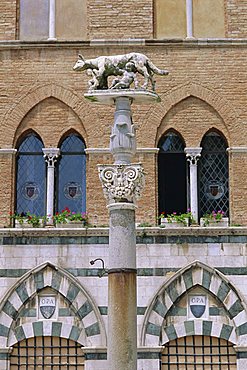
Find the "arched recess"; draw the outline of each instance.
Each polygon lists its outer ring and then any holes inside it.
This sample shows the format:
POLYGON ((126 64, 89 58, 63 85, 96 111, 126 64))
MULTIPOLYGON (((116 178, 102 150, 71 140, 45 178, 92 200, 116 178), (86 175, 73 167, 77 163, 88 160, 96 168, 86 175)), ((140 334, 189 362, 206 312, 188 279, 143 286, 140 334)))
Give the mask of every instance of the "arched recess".
POLYGON ((189 97, 195 97, 209 104, 219 115, 224 123, 226 135, 230 146, 232 144, 235 127, 240 127, 240 123, 238 118, 238 114, 231 102, 230 102, 218 93, 208 88, 193 82, 194 83, 188 83, 182 86, 177 87, 161 95, 161 103, 151 107, 149 111, 150 113, 145 116, 146 119, 142 128, 145 133, 147 129, 149 133, 148 138, 150 147, 150 140, 157 144, 164 131, 158 129, 163 119, 172 108, 181 101, 189 97), (152 123, 153 131, 150 131, 150 122, 152 123))
POLYGON ((141 345, 145 346, 159 346, 164 344, 171 340, 188 335, 205 335, 218 337, 229 341, 235 344, 247 338, 247 316, 246 305, 243 299, 233 286, 222 273, 198 261, 195 261, 179 271, 162 286, 152 300, 145 315, 141 336, 141 345), (181 320, 173 324, 166 325, 169 312, 180 299, 195 288, 197 287, 208 293, 223 308, 226 315, 227 322, 223 322, 206 318, 186 318, 182 317, 181 320))
MULTIPOLYGON (((6 295, 2 301, 0 308, 0 347, 8 347, 13 345, 18 341, 40 335, 47 336, 53 335, 58 336, 76 341, 84 346, 106 346, 106 335, 103 321, 98 308, 88 293, 78 282, 74 277, 63 269, 47 262, 25 274, 11 289, 6 295), (38 296, 48 291, 48 295, 52 294, 61 297, 68 305, 69 309, 73 311, 75 317, 73 321, 59 319, 59 314, 53 316, 48 320, 43 317, 40 313, 38 296), (20 321, 21 311, 26 307, 29 302, 36 311, 36 315, 32 320, 20 321)), ((58 298, 55 305, 58 305, 58 298)))
POLYGON ((223 132, 229 137, 228 131, 224 121, 217 111, 209 104, 204 100, 194 96, 190 95, 173 106, 166 114, 162 120, 157 132, 157 139, 161 136, 163 132, 167 130, 171 127, 179 131, 186 141, 186 147, 198 147, 202 137, 206 132, 214 126, 223 132))
POLYGON ((159 213, 171 214, 175 211, 178 213, 185 213, 187 208, 187 196, 186 163, 186 159, 184 151, 185 143, 181 135, 176 130, 168 130, 161 138, 158 144, 159 151, 158 156, 158 195, 159 213))
POLYGON ((79 133, 74 130, 70 130, 62 136, 59 145, 60 151, 60 155, 58 160, 57 171, 56 198, 56 210, 60 212, 67 207, 73 212, 79 213, 86 212, 86 161, 85 144, 83 139, 79 133))
POLYGON ((20 124, 29 111, 39 103, 48 98, 52 97, 62 102, 72 109, 79 118, 82 123, 83 121, 83 128, 86 132, 83 135, 86 144, 88 140, 86 133, 87 131, 87 122, 97 122, 97 118, 94 109, 89 110, 84 98, 78 96, 72 90, 56 84, 46 84, 48 85, 36 86, 25 93, 22 92, 21 97, 16 99, 16 103, 6 112, 1 123, 3 130, 6 134, 4 138, 4 144, 13 147, 16 140, 17 139, 15 133, 20 124))
POLYGON ((228 146, 227 140, 221 132, 214 127, 203 136, 200 146, 202 147, 201 157, 198 163, 199 191, 199 213, 202 218, 205 213, 210 213, 214 210, 219 211, 223 211, 225 216, 229 217, 229 167, 227 150, 228 146))

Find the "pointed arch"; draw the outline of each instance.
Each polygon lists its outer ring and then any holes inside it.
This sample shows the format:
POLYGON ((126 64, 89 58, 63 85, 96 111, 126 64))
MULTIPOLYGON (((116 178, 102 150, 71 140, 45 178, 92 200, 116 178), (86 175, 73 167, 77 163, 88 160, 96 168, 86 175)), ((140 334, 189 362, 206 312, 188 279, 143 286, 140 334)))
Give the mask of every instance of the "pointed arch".
POLYGON ((228 340, 235 344, 239 341, 241 336, 247 336, 247 316, 246 305, 244 300, 236 289, 226 277, 218 271, 198 261, 195 261, 180 270, 162 286, 152 300, 146 312, 141 335, 141 345, 151 345, 158 346, 172 339, 187 335, 205 335, 205 333, 228 340), (179 298, 195 286, 198 286, 209 292, 225 308, 232 325, 223 324, 207 320, 194 320, 184 321, 179 325, 170 325, 164 331, 163 324, 165 319, 170 309, 179 298))
MULTIPOLYGON (((233 135, 235 127, 239 125, 238 120, 238 114, 236 110, 232 104, 226 99, 218 93, 208 88, 198 84, 194 83, 188 83, 186 84, 175 88, 161 95, 161 103, 151 107, 150 112, 146 117, 145 125, 150 126, 151 121, 154 128, 155 126, 157 131, 160 125, 160 124, 169 111, 176 105, 180 102, 189 97, 194 97, 199 99, 210 105, 219 115, 224 123, 226 137, 227 135, 230 146, 232 139, 231 135, 233 135)), ((154 139, 156 143, 159 141, 161 135, 158 135, 158 130, 154 139)))
POLYGON ((83 345, 89 346, 106 345, 106 335, 103 321, 98 308, 89 294, 79 283, 73 276, 63 269, 48 262, 46 262, 25 274, 11 289, 4 298, 0 306, 0 340, 1 346, 9 346, 23 339, 35 336, 35 333, 46 335, 50 335, 55 332, 57 336, 60 336, 77 341, 83 345), (41 320, 34 322, 25 324, 15 327, 15 321, 20 311, 26 303, 35 297, 39 292, 47 287, 60 294, 68 302, 70 306, 76 313, 82 324, 83 329, 61 321, 53 321, 41 320))
MULTIPOLYGON (((19 125, 28 112, 38 104, 44 100, 51 97, 55 98, 59 100, 71 108, 79 118, 82 123, 87 121, 87 116, 91 115, 90 116, 90 120, 97 121, 94 110, 92 109, 89 110, 86 102, 73 91, 60 85, 51 83, 53 84, 46 84, 48 85, 37 86, 23 94, 23 91, 20 98, 12 106, 5 114, 1 123, 4 131, 9 136, 5 137, 5 146, 7 142, 9 146, 13 146, 15 138, 15 133, 19 125)), ((88 139, 85 133, 84 141, 85 139, 86 143, 88 139)), ((84 127, 83 123, 82 124, 86 134, 86 130, 84 127)))

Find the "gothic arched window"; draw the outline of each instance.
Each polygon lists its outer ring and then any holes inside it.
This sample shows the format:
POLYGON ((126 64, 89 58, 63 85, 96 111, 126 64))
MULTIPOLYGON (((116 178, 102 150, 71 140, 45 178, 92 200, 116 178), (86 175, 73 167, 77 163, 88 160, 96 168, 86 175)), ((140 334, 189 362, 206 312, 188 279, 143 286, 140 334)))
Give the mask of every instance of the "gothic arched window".
POLYGON ((56 196, 57 204, 57 211, 61 212, 66 206, 73 212, 86 212, 86 166, 85 145, 82 139, 77 134, 70 134, 62 141, 60 148, 60 157, 57 169, 57 192, 56 196))
POLYGON ((19 146, 17 153, 17 161, 16 196, 16 212, 20 214, 29 212, 41 216, 45 215, 46 177, 46 167, 42 152, 43 144, 40 138, 35 133, 31 133, 24 138, 19 146))
POLYGON ((227 144, 224 138, 216 132, 210 132, 204 136, 201 144, 202 150, 201 158, 199 162, 199 212, 201 217, 206 213, 212 212, 213 210, 217 211, 222 210, 228 217, 229 209, 229 201, 228 156, 226 151, 227 147, 227 144))
POLYGON ((186 159, 184 151, 184 143, 180 136, 173 132, 169 132, 161 138, 158 146, 160 150, 158 156, 158 183, 159 205, 159 213, 164 212, 169 214, 175 211, 179 213, 183 213, 186 212, 187 206, 187 202, 186 159))

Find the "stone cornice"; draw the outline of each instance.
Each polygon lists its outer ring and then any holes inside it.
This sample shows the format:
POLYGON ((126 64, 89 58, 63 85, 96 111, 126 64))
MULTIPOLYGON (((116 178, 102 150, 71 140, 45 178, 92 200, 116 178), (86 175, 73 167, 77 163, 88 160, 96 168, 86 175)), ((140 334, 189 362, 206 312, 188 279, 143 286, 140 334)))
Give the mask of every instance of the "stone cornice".
POLYGON ((247 47, 247 38, 215 38, 195 39, 197 38, 189 39, 172 38, 168 39, 164 39, 160 40, 156 39, 102 39, 66 41, 51 40, 37 41, 6 40, 0 42, 0 49, 13 49, 11 48, 20 49, 45 48, 59 48, 63 47, 70 48, 106 47, 117 46, 121 47, 126 46, 148 46, 185 47, 247 47))
POLYGON ((242 146, 244 147, 231 147, 227 148, 227 152, 232 153, 247 153, 247 145, 246 147, 242 146))
MULTIPOLYGON (((85 153, 88 154, 92 155, 93 154, 99 155, 106 154, 111 154, 110 149, 108 148, 87 148, 86 150, 85 148, 85 153)), ((159 152, 159 148, 137 148, 137 153, 140 154, 140 153, 155 154, 159 152)))
POLYGON ((11 148, 1 148, 0 151, 0 155, 7 154, 15 155, 17 153, 17 149, 11 148))

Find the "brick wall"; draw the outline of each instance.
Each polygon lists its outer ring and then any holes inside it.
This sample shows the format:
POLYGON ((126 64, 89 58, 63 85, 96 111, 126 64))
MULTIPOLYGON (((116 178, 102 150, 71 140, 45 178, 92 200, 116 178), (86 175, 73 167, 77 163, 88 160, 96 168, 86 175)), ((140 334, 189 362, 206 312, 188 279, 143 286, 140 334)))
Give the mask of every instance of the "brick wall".
MULTIPOLYGON (((139 106, 133 105, 133 120, 137 129, 137 144, 139 148, 148 148, 157 147, 159 139, 170 128, 174 128, 182 135, 187 146, 199 146, 204 134, 213 127, 224 135, 230 147, 246 146, 247 118, 245 89, 246 71, 244 62, 246 51, 245 47, 238 48, 234 47, 189 47, 181 46, 167 47, 108 48, 108 54, 133 51, 144 52, 158 67, 170 69, 170 75, 166 77, 157 76, 157 90, 163 99, 160 104, 139 106)), ((15 148, 18 139, 29 129, 35 130, 41 137, 46 147, 58 146, 62 136, 72 128, 82 135, 88 148, 109 148, 109 138, 113 121, 114 108, 94 105, 84 99, 83 94, 87 89, 87 78, 85 74, 73 72, 72 68, 79 50, 87 57, 103 54, 102 48, 79 48, 71 46, 66 48, 61 47, 25 49, 6 49, 0 51, 1 64, 0 69, 1 80, 4 84, 4 93, 0 105, 1 124, 0 129, 0 148, 15 148)), ((99 225, 107 222, 106 204, 98 178, 96 164, 101 163, 111 163, 110 156, 92 155, 88 154, 87 204, 88 212, 97 218, 99 225)), ((147 176, 146 186, 137 213, 137 221, 155 223, 157 198, 157 184, 155 180, 156 166, 155 153, 135 157, 135 160, 143 163, 147 176)), ((246 193, 246 178, 241 174, 245 161, 235 162, 235 157, 231 158, 230 184, 235 188, 231 190, 231 215, 236 223, 246 223, 247 198, 246 193)), ((2 179, 6 185, 7 178, 2 179)), ((241 154, 245 159, 247 154, 241 154)), ((11 178, 7 180, 11 185, 11 178)))
POLYGON ((0 4, 0 40, 15 40, 16 30, 16 0, 8 0, 6 1, 1 1, 0 4))

